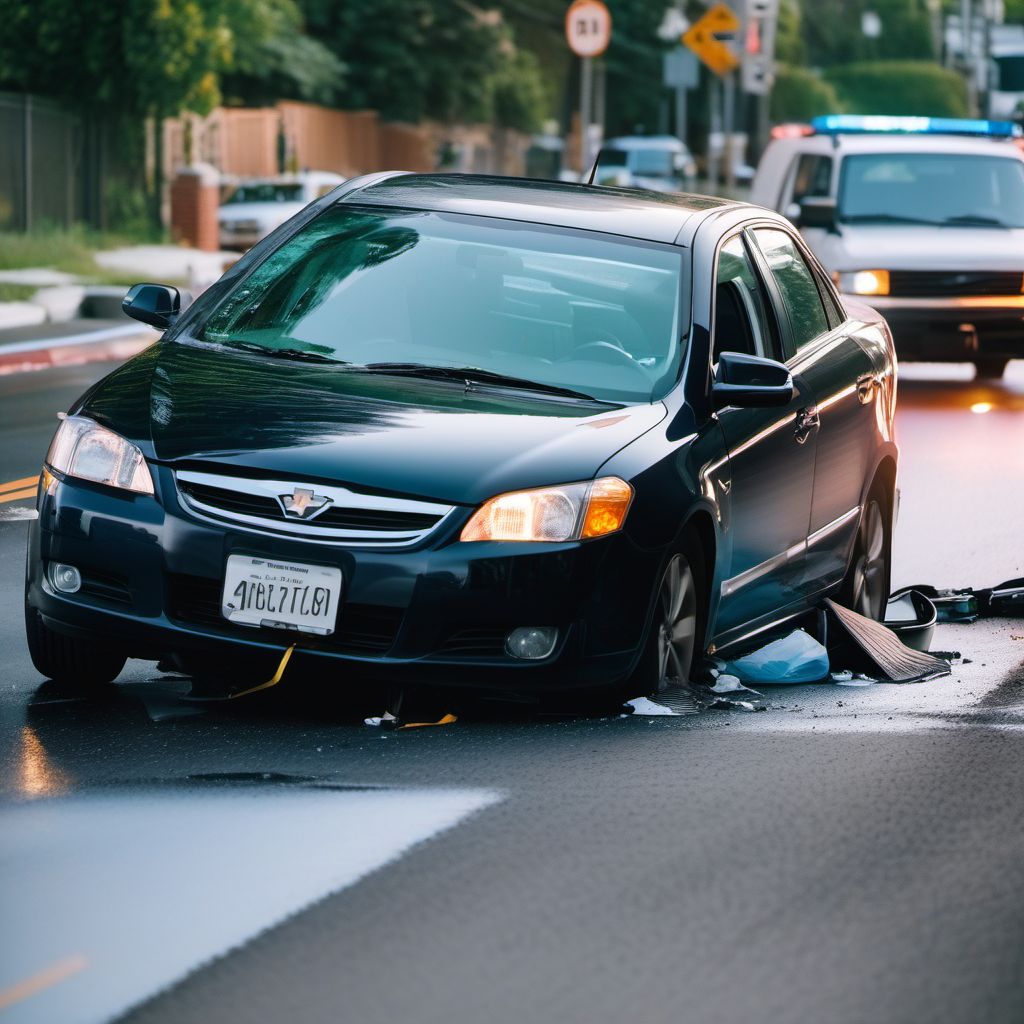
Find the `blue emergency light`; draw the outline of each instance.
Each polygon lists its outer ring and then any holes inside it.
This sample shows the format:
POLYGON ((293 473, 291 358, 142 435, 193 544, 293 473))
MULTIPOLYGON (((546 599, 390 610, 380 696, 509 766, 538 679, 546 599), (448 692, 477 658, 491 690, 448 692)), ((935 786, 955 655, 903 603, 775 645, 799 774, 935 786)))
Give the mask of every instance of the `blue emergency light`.
POLYGON ((1013 138, 1022 136, 1022 128, 1013 122, 978 119, 913 116, 863 115, 836 114, 816 117, 810 122, 815 134, 882 134, 886 133, 959 135, 998 138, 1013 138))

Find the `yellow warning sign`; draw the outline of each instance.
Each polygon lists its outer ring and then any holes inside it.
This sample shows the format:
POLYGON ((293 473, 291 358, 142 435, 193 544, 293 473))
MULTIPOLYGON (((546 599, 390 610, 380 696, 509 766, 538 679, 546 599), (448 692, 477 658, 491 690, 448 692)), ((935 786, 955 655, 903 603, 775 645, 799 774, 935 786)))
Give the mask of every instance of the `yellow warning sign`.
POLYGON ((682 37, 682 42, 687 46, 715 73, 721 76, 728 74, 737 68, 740 61, 728 44, 735 38, 740 29, 741 23, 734 11, 724 3, 717 3, 706 12, 682 37))

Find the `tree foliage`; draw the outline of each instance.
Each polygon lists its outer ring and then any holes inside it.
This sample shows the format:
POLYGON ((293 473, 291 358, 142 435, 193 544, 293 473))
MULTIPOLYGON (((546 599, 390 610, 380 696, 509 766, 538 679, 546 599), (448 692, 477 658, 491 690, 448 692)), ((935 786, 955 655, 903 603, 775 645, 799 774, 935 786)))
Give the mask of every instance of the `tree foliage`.
POLYGON ((839 112, 844 109, 833 85, 805 68, 779 65, 770 99, 770 114, 772 122, 806 122, 816 116, 839 112))
POLYGON ((801 23, 808 61, 812 66, 828 68, 834 65, 873 60, 895 59, 928 60, 935 57, 927 0, 803 0, 801 23), (864 36, 862 29, 862 17, 867 11, 875 12, 881 24, 881 31, 877 39, 864 36))
POLYGON ((826 77, 848 110, 860 114, 877 114, 963 117, 969 114, 969 106, 966 83, 961 75, 928 61, 881 61, 845 65, 828 70, 826 77))

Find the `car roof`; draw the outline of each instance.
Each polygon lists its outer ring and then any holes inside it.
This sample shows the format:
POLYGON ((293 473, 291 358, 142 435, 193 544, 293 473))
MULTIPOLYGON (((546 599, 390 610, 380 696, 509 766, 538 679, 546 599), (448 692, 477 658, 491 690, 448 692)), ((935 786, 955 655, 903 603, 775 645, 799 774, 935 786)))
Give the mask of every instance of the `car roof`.
POLYGON ((1014 142, 1001 138, 984 138, 937 134, 887 133, 813 134, 812 135, 774 141, 773 146, 788 148, 797 153, 835 153, 839 155, 866 153, 904 153, 913 152, 955 154, 990 155, 1021 158, 1021 152, 1014 142))
POLYGON ((661 243, 674 243, 684 225, 689 219, 743 204, 710 196, 619 188, 534 179, 462 174, 400 174, 366 185, 340 198, 341 203, 392 206, 497 218, 595 231, 661 243))
POLYGON ((685 144, 678 138, 668 135, 659 135, 657 136, 627 136, 611 138, 605 141, 604 146, 624 148, 644 148, 662 150, 681 150, 686 148, 685 144))

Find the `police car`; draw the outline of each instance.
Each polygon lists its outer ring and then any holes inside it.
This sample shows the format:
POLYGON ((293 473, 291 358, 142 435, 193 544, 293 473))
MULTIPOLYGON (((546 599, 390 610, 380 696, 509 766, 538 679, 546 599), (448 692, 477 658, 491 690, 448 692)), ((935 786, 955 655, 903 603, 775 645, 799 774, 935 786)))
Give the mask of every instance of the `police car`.
POLYGON ((942 118, 829 115, 769 143, 752 186, 751 202, 781 211, 800 227, 805 239, 845 295, 868 300, 890 322, 899 355, 906 360, 973 361, 980 377, 1000 378, 1010 358, 1024 357, 1024 164, 1019 127, 1010 122, 942 118))

